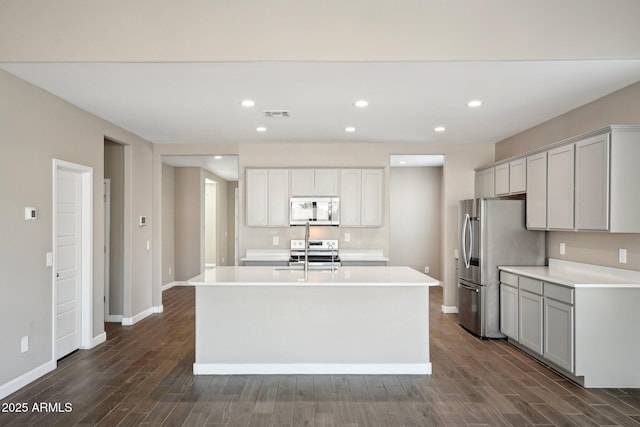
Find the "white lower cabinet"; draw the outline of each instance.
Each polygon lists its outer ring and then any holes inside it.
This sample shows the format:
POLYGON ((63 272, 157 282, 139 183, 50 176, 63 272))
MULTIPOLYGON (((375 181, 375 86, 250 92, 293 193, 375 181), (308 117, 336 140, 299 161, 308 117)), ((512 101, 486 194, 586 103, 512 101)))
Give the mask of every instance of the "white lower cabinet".
POLYGON ((518 297, 518 288, 502 283, 500 285, 500 322, 501 332, 508 337, 517 341, 519 340, 518 327, 519 320, 518 297))
POLYGON ((575 338, 573 293, 573 289, 568 287, 540 281, 506 272, 500 271, 500 312, 501 332, 509 338, 510 342, 517 343, 531 354, 548 361, 572 374, 575 372, 574 359, 575 338))
POLYGON ((519 302, 520 314, 519 318, 520 336, 519 342, 538 354, 543 354, 543 297, 527 291, 520 289, 519 294, 519 302))
POLYGON ((544 312, 544 352, 543 356, 560 367, 570 372, 574 373, 574 340, 575 334, 574 319, 573 290, 568 288, 553 284, 545 283, 544 312))

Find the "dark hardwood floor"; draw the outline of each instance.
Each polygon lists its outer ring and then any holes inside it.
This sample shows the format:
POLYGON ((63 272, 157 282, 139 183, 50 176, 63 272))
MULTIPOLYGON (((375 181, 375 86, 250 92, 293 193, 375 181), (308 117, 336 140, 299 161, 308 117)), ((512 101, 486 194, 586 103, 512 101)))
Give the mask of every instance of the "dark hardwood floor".
POLYGON ((2 401, 3 409, 10 403, 26 403, 29 409, 27 413, 0 413, 0 425, 68 426, 77 425, 128 426, 146 425, 273 426, 420 426, 443 425, 455 426, 478 425, 502 426, 513 425, 640 425, 640 390, 602 389, 583 389, 557 375, 501 340, 479 340, 457 326, 457 315, 441 314, 442 288, 431 288, 431 357, 434 375, 429 376, 193 376, 194 346, 194 288, 176 286, 163 294, 165 313, 152 316, 133 326, 107 325, 107 342, 91 350, 79 351, 60 361, 57 369, 2 401), (33 411, 33 405, 49 404, 43 412, 33 411))

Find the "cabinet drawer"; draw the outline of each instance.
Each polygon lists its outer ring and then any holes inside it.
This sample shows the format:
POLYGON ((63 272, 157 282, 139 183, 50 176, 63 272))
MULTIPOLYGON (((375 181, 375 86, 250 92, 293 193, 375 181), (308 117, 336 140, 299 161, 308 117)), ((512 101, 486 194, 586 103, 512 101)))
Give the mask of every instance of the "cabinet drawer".
POLYGON ((548 283, 544 283, 544 296, 559 301, 569 304, 574 304, 574 290, 571 288, 554 284, 548 283))
POLYGON ((519 279, 519 288, 538 295, 543 295, 543 285, 541 281, 521 276, 519 279))
POLYGON ((513 286, 517 288, 518 286, 518 276, 514 274, 503 271, 501 271, 500 274, 500 282, 513 286))

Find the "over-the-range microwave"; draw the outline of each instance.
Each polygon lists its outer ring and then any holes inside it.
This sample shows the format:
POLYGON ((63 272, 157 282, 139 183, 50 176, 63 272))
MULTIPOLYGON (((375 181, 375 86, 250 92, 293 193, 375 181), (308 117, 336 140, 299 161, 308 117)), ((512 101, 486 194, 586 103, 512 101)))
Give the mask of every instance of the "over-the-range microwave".
POLYGON ((330 225, 335 226, 339 225, 339 197, 290 197, 290 225, 305 225, 308 221, 310 225, 330 225))

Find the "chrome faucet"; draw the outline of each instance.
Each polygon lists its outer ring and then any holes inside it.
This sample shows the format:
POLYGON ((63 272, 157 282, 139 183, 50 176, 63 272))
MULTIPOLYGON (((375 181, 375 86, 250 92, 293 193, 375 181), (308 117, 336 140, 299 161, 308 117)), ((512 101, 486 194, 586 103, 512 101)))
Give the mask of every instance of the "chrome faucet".
POLYGON ((308 220, 305 225, 305 254, 304 269, 305 273, 308 272, 308 252, 309 248, 310 228, 310 224, 308 220))

